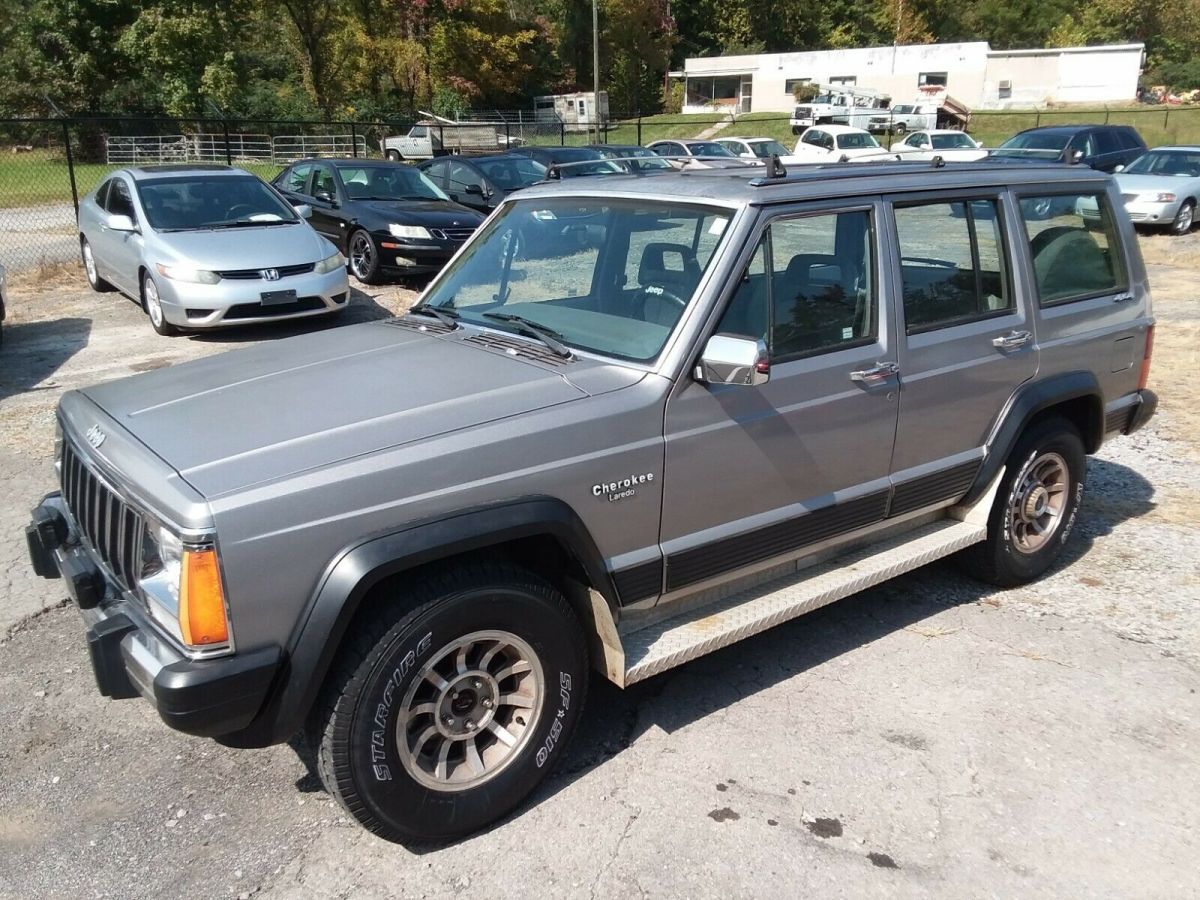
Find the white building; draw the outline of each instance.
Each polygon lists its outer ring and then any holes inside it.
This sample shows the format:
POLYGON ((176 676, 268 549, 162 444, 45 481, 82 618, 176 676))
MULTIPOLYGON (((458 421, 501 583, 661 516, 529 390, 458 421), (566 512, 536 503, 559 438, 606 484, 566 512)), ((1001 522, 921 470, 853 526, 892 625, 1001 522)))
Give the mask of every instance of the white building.
POLYGON ((1051 102, 1116 102, 1133 100, 1144 57, 1144 44, 1017 50, 992 50, 987 42, 958 43, 879 47, 686 59, 684 112, 710 112, 714 109, 789 112, 794 104, 793 87, 800 82, 865 88, 887 94, 896 102, 911 102, 919 97, 922 88, 943 87, 946 93, 972 109, 988 109, 1039 106, 1051 102))

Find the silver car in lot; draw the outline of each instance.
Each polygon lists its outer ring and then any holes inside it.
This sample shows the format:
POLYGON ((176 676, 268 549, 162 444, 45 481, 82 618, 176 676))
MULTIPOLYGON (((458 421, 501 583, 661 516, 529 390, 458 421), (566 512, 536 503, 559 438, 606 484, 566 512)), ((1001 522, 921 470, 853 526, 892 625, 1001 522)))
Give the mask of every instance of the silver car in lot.
POLYGON ((1168 146, 1155 148, 1143 154, 1117 173, 1116 178, 1126 210, 1135 225, 1167 227, 1174 235, 1187 234, 1193 227, 1197 202, 1200 197, 1200 146, 1168 146))
POLYGON ((97 291, 119 290, 141 304, 158 334, 338 313, 349 303, 349 285, 344 256, 304 220, 312 211, 304 206, 293 208, 276 191, 254 175, 233 167, 162 165, 117 170, 79 203, 80 250, 89 284, 97 291))

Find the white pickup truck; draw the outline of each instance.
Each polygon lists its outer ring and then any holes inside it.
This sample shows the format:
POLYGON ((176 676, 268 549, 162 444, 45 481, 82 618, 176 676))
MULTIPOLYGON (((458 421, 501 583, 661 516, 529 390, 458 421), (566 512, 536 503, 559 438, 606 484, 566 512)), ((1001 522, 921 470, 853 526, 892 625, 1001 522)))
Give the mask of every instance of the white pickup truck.
POLYGON ((413 125, 406 135, 384 138, 383 147, 386 157, 394 161, 405 160, 423 160, 454 153, 472 153, 501 152, 524 143, 518 135, 510 133, 503 124, 487 123, 429 122, 413 125))

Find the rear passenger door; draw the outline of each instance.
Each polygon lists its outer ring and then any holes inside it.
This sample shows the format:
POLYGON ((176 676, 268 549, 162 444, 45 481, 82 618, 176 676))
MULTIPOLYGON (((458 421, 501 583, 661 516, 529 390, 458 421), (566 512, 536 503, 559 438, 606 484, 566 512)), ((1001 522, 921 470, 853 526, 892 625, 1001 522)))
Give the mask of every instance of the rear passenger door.
POLYGON ((975 477, 992 427, 1017 387, 1037 373, 1038 359, 1027 285, 1013 266, 1011 249, 1020 238, 1018 217, 999 190, 977 192, 916 194, 892 198, 889 203, 897 253, 892 264, 900 295, 900 410, 893 464, 893 481, 896 485, 891 515, 961 498, 975 477))
POLYGON ((666 452, 661 545, 667 564, 667 596, 755 564, 811 549, 834 537, 883 519, 897 412, 893 321, 880 282, 879 202, 867 199, 854 204, 796 206, 766 215, 740 264, 741 278, 729 287, 724 309, 712 332, 765 339, 770 359, 770 381, 758 386, 702 384, 688 370, 668 401, 665 426, 666 452))

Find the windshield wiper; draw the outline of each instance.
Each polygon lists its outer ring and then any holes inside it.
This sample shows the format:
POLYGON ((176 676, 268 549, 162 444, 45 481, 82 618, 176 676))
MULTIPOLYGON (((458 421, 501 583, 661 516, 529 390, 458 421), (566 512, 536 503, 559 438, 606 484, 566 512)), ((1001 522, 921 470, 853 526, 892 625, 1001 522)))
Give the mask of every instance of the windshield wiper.
POLYGON ((539 340, 552 350, 555 354, 565 359, 573 358, 571 351, 559 340, 563 335, 549 327, 516 314, 493 312, 483 312, 483 317, 513 324, 519 332, 539 340))
POLYGON ((448 325, 453 329, 457 329, 461 327, 457 320, 461 318, 461 314, 456 310, 449 308, 436 307, 428 304, 421 304, 410 309, 408 314, 424 315, 434 317, 444 324, 448 325))
POLYGON ((210 223, 200 227, 207 228, 232 228, 259 227, 283 225, 292 225, 299 221, 298 219, 290 220, 284 219, 255 220, 242 218, 241 219, 210 223))

